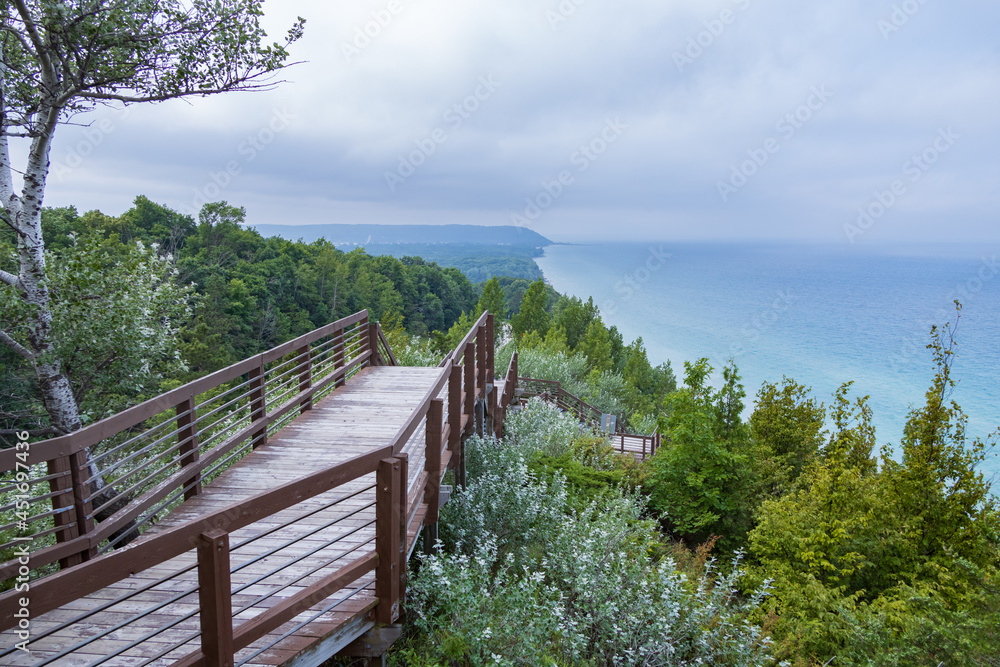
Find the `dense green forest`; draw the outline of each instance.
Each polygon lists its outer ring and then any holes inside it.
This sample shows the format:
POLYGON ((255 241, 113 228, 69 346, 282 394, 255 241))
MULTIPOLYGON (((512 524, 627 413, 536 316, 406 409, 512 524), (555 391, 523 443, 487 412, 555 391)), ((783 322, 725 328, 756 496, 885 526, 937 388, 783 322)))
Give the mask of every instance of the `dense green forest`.
MULTIPOLYGON (((86 419, 92 421, 184 381, 214 371, 366 307, 386 328, 424 336, 435 330, 446 330, 465 312, 473 310, 478 298, 475 287, 458 269, 438 266, 418 258, 372 257, 361 250, 345 253, 322 241, 307 244, 265 237, 243 226, 244 210, 222 203, 205 205, 197 221, 139 196, 131 209, 116 218, 94 211, 80 215, 73 207, 45 209, 43 225, 57 311, 53 326, 86 419)), ((5 346, 0 347, 0 428, 27 427, 42 429, 46 421, 27 363, 5 346)), ((17 332, 19 319, 27 316, 7 287, 0 292, 5 324, 17 332)), ((0 232, 0 268, 14 269, 13 232, 5 226, 0 232)))
POLYGON ((401 259, 405 257, 421 257, 426 261, 457 268, 475 283, 485 282, 491 278, 502 276, 535 280, 543 276, 533 258, 542 256, 544 246, 553 244, 550 240, 530 229, 508 226, 486 227, 474 225, 368 225, 364 224, 288 225, 260 224, 253 227, 265 236, 279 236, 290 241, 304 241, 308 243, 324 239, 347 252, 359 247, 372 256, 387 255, 401 259))
POLYGON ((364 250, 371 255, 388 255, 399 258, 412 255, 443 266, 458 268, 474 283, 481 283, 493 277, 513 277, 535 280, 543 276, 534 259, 543 253, 540 249, 517 246, 493 246, 453 243, 451 244, 410 244, 404 245, 370 244, 364 245, 364 250))
POLYGON ((442 225, 392 225, 358 224, 290 225, 261 224, 253 226, 264 236, 279 236, 286 239, 310 242, 325 239, 346 252, 360 247, 373 256, 387 255, 399 258, 414 256, 445 266, 458 268, 474 283, 484 282, 493 277, 515 277, 535 280, 543 276, 533 258, 542 256, 544 247, 553 244, 550 240, 529 229, 511 226, 442 225))

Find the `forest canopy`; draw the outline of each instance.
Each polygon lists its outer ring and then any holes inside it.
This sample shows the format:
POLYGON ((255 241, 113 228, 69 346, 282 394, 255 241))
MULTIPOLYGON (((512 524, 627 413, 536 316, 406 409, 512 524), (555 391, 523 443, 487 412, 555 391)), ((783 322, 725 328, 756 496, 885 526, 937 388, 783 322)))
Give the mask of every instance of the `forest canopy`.
MULTIPOLYGON (((321 240, 309 244, 264 237, 244 226, 245 210, 223 202, 205 205, 197 220, 138 196, 132 208, 116 217, 93 210, 82 215, 73 207, 43 209, 42 221, 57 294, 56 338, 69 345, 83 333, 77 323, 88 322, 87 340, 109 342, 105 347, 79 343, 75 348, 90 347, 86 359, 78 353, 70 368, 71 382, 87 421, 93 421, 189 379, 217 370, 366 307, 385 328, 398 328, 416 336, 450 328, 463 312, 472 312, 479 297, 473 284, 458 269, 441 267, 418 258, 371 257, 361 249, 346 253, 321 240), (160 305, 151 315, 158 326, 145 326, 136 318, 124 323, 123 303, 137 304, 126 288, 147 284, 145 297, 160 305), (130 354, 119 345, 126 331, 156 330, 130 354), (106 381, 96 384, 91 378, 98 367, 106 381), (118 310, 118 325, 108 315, 112 307, 118 310), (120 391, 113 390, 125 376, 130 380, 120 391)), ((28 365, 6 347, 0 350, 0 415, 5 427, 44 428, 46 422, 28 365)), ((13 231, 0 229, 0 268, 13 268, 13 231)), ((16 311, 5 309, 5 320, 15 319, 16 311)))

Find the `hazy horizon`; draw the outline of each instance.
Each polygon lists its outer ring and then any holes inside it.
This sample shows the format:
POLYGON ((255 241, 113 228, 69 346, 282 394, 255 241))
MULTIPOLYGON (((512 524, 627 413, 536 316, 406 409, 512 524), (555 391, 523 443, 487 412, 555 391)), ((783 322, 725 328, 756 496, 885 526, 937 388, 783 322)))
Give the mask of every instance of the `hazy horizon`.
MULTIPOLYGON (((246 208, 248 222, 258 224, 523 224, 549 238, 568 240, 784 240, 864 245, 876 241, 999 242, 1000 138, 994 113, 1000 104, 1000 48, 991 29, 1000 19, 1000 4, 979 2, 954 4, 897 0, 758 3, 752 0, 601 3, 582 0, 514 1, 468 5, 450 0, 364 0, 347 5, 295 0, 265 5, 267 30, 277 40, 299 15, 307 19, 305 37, 290 50, 295 61, 274 90, 96 111, 58 128, 45 204, 121 214, 138 194, 192 215, 207 201, 225 200, 246 208)), ((15 166, 25 144, 14 143, 15 166)))

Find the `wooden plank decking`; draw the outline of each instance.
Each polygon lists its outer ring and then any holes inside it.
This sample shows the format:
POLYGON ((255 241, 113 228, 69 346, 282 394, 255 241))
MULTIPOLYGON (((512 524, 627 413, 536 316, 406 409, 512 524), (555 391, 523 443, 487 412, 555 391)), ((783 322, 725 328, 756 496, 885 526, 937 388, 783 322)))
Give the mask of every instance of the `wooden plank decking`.
MULTIPOLYGON (((386 447, 419 407, 442 374, 441 368, 368 367, 243 458, 145 533, 140 541, 328 466, 386 447)), ((0 665, 167 665, 200 650, 197 553, 193 550, 31 620, 31 654, 12 649, 18 640, 11 629, 0 634, 0 665)), ((370 474, 230 534, 233 617, 236 627, 371 551, 375 537, 374 474, 370 474)), ((371 571, 340 592, 236 654, 236 665, 317 665, 372 626, 369 613, 376 605, 371 571)), ((422 492, 418 482, 424 466, 425 438, 422 422, 402 451, 409 455, 407 487, 412 497, 422 492)), ((422 512, 418 509, 407 531, 411 545, 419 528, 422 512)))

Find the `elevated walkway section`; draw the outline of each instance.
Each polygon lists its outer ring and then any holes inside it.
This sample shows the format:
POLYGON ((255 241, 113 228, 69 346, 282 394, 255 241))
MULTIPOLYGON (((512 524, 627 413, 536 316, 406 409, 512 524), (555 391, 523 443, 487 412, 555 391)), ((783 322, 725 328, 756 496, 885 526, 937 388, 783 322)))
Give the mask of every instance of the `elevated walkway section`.
MULTIPOLYGON (((492 392, 492 317, 485 313, 456 351, 435 368, 397 367, 379 328, 360 313, 263 355, 245 368, 239 365, 147 403, 62 442, 45 441, 37 451, 53 457, 32 469, 37 522, 50 521, 58 540, 23 540, 31 571, 30 589, 0 594, 0 665, 319 665, 338 653, 378 657, 398 634, 392 631, 405 599, 406 562, 422 528, 436 524, 444 474, 451 468, 463 483, 463 436, 499 427, 512 391, 492 392), (110 516, 96 521, 99 508, 111 502, 88 476, 95 469, 125 494, 134 487, 143 489, 110 516), (166 460, 171 469, 165 478, 153 476, 166 460), (153 477, 143 488, 132 480, 153 477)), ((5 450, 0 458, 8 474, 17 472, 17 461, 5 450)), ((0 566, 7 577, 18 573, 16 559, 0 566)))

